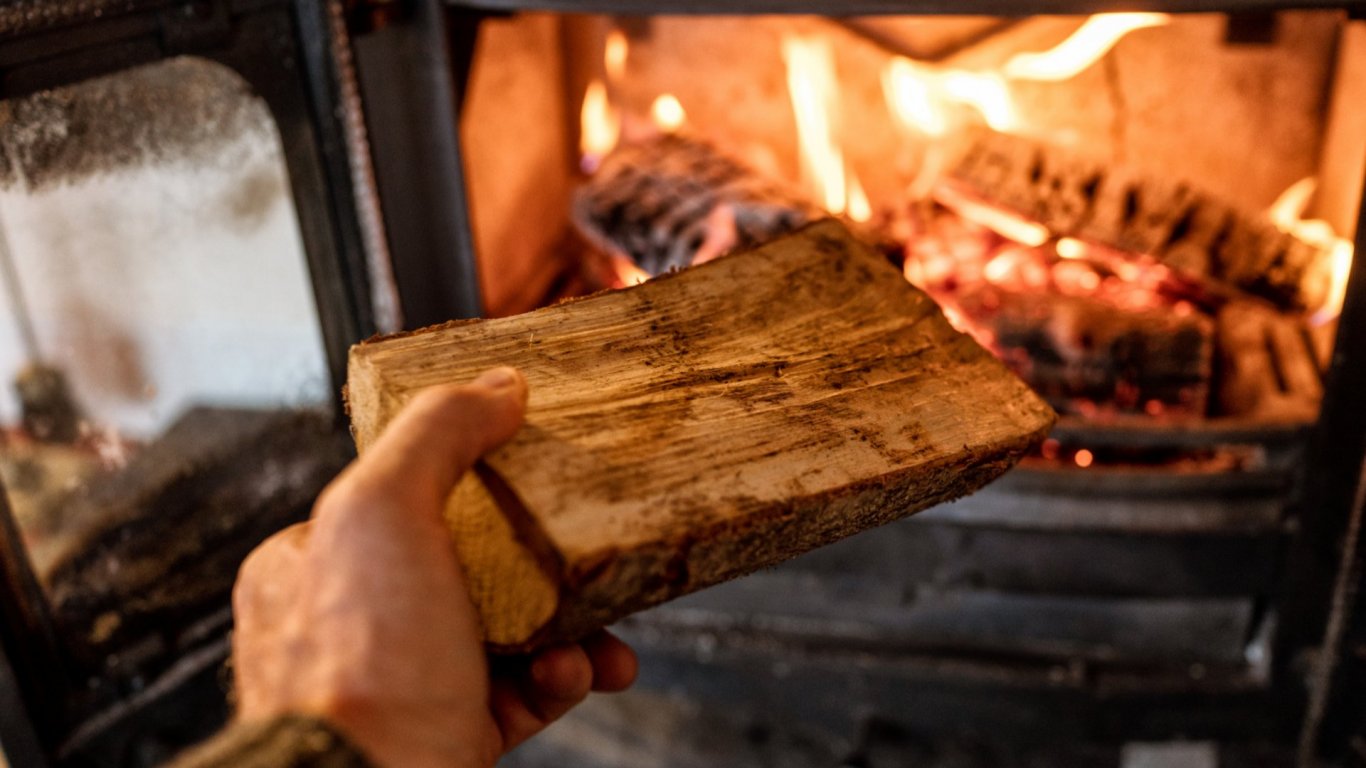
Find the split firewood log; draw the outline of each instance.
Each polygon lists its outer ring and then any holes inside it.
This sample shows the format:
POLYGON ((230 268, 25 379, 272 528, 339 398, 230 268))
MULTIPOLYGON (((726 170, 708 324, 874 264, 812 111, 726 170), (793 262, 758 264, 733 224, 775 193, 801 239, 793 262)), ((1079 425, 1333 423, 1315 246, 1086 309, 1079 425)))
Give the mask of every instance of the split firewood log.
POLYGON ((582 637, 626 614, 740 575, 972 491, 999 475, 1043 438, 1055 419, 1051 409, 988 352, 950 326, 930 298, 908 284, 897 269, 835 221, 824 221, 749 252, 733 254, 664 278, 509 318, 451 324, 359 344, 351 350, 347 396, 358 448, 370 451, 382 429, 417 391, 435 384, 469 381, 487 367, 508 363, 525 372, 531 392, 525 427, 510 443, 488 455, 454 492, 446 515, 492 650, 516 653, 582 637))

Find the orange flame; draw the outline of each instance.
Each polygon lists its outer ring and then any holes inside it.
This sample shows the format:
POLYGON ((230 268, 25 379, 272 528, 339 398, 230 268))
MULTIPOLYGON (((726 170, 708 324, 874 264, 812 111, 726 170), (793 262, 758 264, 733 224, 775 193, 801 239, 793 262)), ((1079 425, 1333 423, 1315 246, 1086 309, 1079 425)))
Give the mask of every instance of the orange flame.
POLYGON ((992 129, 1004 132, 1012 131, 1018 123, 1014 102, 1005 79, 995 72, 974 72, 963 70, 936 70, 903 57, 893 57, 882 71, 883 91, 891 112, 907 127, 931 137, 944 136, 953 127, 949 109, 955 104, 973 108, 992 129))
POLYGON ((838 94, 835 81, 833 55, 830 44, 822 39, 788 36, 783 40, 782 51, 787 71, 788 86, 796 120, 803 174, 815 187, 826 209, 835 214, 843 213, 846 207, 846 188, 843 154, 836 142, 829 116, 838 113, 836 102, 838 94))
POLYGON ((838 140, 834 117, 840 114, 839 93, 831 44, 823 39, 791 35, 784 38, 782 51, 787 73, 787 81, 796 121, 802 173, 826 209, 833 214, 847 214, 853 221, 864 222, 872 218, 871 205, 861 184, 846 162, 838 140))
POLYGON ((948 119, 944 112, 942 101, 930 84, 935 73, 905 57, 894 57, 882 71, 882 81, 884 94, 893 114, 907 127, 933 137, 942 136, 949 131, 948 119))
POLYGON ((858 178, 851 169, 848 174, 848 199, 847 214, 850 219, 856 222, 864 223, 872 219, 872 209, 868 198, 858 178))
POLYGON ((972 107, 978 111, 988 126, 997 131, 1008 132, 1016 128, 1016 118, 1012 98, 1004 78, 996 73, 977 73, 952 70, 943 77, 943 90, 949 98, 972 107))
POLYGON ((652 121, 665 133, 674 133, 686 122, 686 112, 677 98, 673 94, 665 93, 657 97, 653 102, 651 108, 652 121))
POLYGON ((1030 247, 1037 247, 1048 241, 1051 235, 1048 229, 1040 223, 1027 219, 1003 208, 986 203, 960 191, 950 184, 941 184, 934 189, 934 197, 941 204, 969 220, 986 227, 1011 240, 1030 247))
POLYGON ((1328 257, 1322 267, 1328 274, 1319 278, 1327 280, 1328 286, 1324 303, 1314 311, 1310 318, 1311 323, 1318 325, 1328 322, 1340 314, 1345 298, 1348 277, 1353 263, 1354 247, 1352 242, 1337 235, 1328 222, 1317 219, 1304 220, 1303 215, 1317 187, 1315 177, 1307 177, 1287 188, 1272 205, 1268 216, 1277 228, 1327 252, 1328 257))
POLYGON ((611 253, 610 258, 610 264, 617 283, 612 286, 617 288, 634 286, 646 282, 651 279, 650 274, 641 269, 626 255, 619 253, 611 253))
POLYGON ((619 82, 624 78, 629 52, 629 45, 625 34, 619 29, 612 29, 607 37, 604 49, 604 66, 608 76, 613 82, 619 82))
POLYGON ((1042 81, 1059 81, 1070 79, 1096 62, 1127 34, 1139 29, 1170 24, 1170 15, 1162 13, 1104 13, 1092 16, 1068 38, 1050 50, 1037 53, 1020 53, 1011 58, 1005 65, 1004 74, 1011 79, 1042 81))
POLYGON ((585 172, 590 173, 596 169, 603 158, 616 146, 621 130, 620 116, 609 100, 606 87, 602 80, 594 79, 589 85, 585 93, 580 116, 580 146, 582 159, 581 166, 585 172))

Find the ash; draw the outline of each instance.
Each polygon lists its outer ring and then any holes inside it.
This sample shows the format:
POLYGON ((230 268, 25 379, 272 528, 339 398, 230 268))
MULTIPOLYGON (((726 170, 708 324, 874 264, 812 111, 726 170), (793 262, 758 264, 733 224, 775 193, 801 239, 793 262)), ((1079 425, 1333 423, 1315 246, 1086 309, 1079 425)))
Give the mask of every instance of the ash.
POLYGON ((238 75, 225 67, 205 60, 182 57, 0 103, 0 185, 27 190, 48 188, 104 172, 143 165, 180 163, 225 168, 239 166, 242 154, 273 135, 274 128, 265 104, 238 75))

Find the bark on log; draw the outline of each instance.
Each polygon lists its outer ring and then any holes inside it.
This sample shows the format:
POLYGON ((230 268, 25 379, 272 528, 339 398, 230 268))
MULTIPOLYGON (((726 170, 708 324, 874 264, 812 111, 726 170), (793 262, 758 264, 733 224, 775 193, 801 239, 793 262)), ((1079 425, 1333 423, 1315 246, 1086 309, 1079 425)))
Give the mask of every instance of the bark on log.
POLYGON ((1018 137, 983 132, 948 176, 972 191, 1045 225, 1055 234, 1082 237, 1126 251, 1151 255, 1191 278, 1212 281, 1267 300, 1284 310, 1313 309, 1322 304, 1328 289, 1328 253, 1279 230, 1261 216, 1249 214, 1208 196, 1183 182, 1155 178, 1018 137))
POLYGON ((358 447, 364 452, 408 399, 425 386, 469 380, 493 364, 513 364, 525 372, 532 390, 526 426, 512 442, 488 456, 454 493, 446 514, 492 649, 517 652, 580 637, 634 611, 748 572, 969 492, 996 477, 1045 436, 1055 417, 1049 408, 989 353, 950 327, 932 300, 906 283, 899 271, 836 222, 826 220, 750 252, 735 254, 658 280, 509 318, 452 324, 356 345, 351 352, 348 397, 358 447))

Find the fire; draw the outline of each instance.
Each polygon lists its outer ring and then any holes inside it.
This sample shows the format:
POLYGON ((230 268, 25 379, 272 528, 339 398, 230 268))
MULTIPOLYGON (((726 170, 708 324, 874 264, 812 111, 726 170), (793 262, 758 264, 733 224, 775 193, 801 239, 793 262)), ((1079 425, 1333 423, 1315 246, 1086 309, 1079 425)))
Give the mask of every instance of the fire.
POLYGON ((943 89, 948 98, 970 106, 977 110, 989 127, 1000 132, 1009 132, 1015 128, 1017 122, 1012 98, 1004 78, 996 73, 977 73, 961 71, 951 71, 942 78, 943 89))
POLYGON ((932 72, 904 57, 894 57, 882 71, 882 81, 884 94, 893 114, 907 127, 931 137, 943 136, 949 131, 949 125, 941 99, 931 86, 932 72))
POLYGON ((1068 237, 1064 237, 1059 239, 1055 246, 1056 253, 1060 258, 1072 260, 1084 259, 1087 255, 1087 247, 1084 242, 1075 238, 1068 237))
POLYGON ((788 35, 783 41, 783 56, 787 71, 788 86, 796 120, 802 172, 826 209, 833 214, 846 214, 855 221, 868 221, 872 215, 871 205, 857 177, 847 165, 837 138, 837 129, 833 116, 840 115, 839 94, 832 49, 827 40, 788 35))
POLYGON ((1328 289, 1325 301, 1310 317, 1312 324, 1320 325, 1334 319, 1340 314, 1345 297, 1348 277, 1353 263, 1354 247, 1351 241, 1338 236, 1327 222, 1319 219, 1304 219, 1303 215, 1317 187, 1315 177, 1306 177, 1284 191, 1269 209, 1269 218, 1277 228, 1328 252, 1328 289))
POLYGON ((1105 55, 1124 36, 1136 30, 1170 23, 1170 15, 1162 13, 1105 13, 1092 16, 1066 40, 1048 51, 1017 54, 1006 63, 1003 73, 1011 79, 1041 81, 1062 81, 1075 76, 1105 55))
POLYGON ((951 110, 954 105, 966 106, 976 111, 987 125, 997 131, 1008 132, 1016 128, 1018 123, 1016 109, 1005 78, 995 72, 974 72, 963 70, 937 70, 902 57, 893 57, 884 68, 882 75, 883 91, 891 112, 907 127, 931 137, 939 137, 948 133, 952 127, 951 110))
POLYGON ((1041 224, 1027 219, 1007 210, 976 199, 960 192, 951 185, 941 184, 934 191, 935 199, 946 207, 953 210, 967 219, 982 225, 1009 239, 1026 246, 1035 247, 1043 245, 1051 236, 1049 230, 1041 224))
POLYGON ((604 51, 604 66, 608 76, 613 82, 619 82, 624 78, 629 51, 629 45, 625 35, 620 29, 613 29, 607 36, 604 51))
POLYGON ((834 73, 833 53, 829 41, 788 35, 783 41, 782 52, 787 71, 788 88, 795 115, 804 176, 812 180, 826 209, 835 214, 843 213, 846 207, 847 193, 842 152, 836 141, 829 116, 838 113, 837 100, 838 93, 834 73))
POLYGON ((1323 324, 1337 317, 1341 312, 1345 299, 1348 278, 1353 264, 1354 247, 1351 242, 1339 238, 1331 250, 1329 297, 1320 309, 1310 318, 1315 324, 1323 324))
POLYGON ((594 79, 587 88, 582 105, 580 119, 580 129, 581 167, 587 173, 593 172, 602 160, 617 144, 621 128, 620 116, 609 100, 605 83, 599 79, 594 79))
POLYGON ((977 112, 988 126, 1001 133, 1017 130, 1020 122, 1007 79, 1059 81, 1071 78, 1088 67, 1106 53, 1125 35, 1135 30, 1170 23, 1170 16, 1160 13, 1111 13, 1092 16, 1066 40, 1048 52, 1017 54, 1008 61, 1001 72, 934 68, 903 57, 893 57, 882 71, 882 86, 890 111, 904 126, 930 137, 944 137, 954 126, 954 106, 967 107, 977 112))
POLYGON ((613 253, 610 257, 610 265, 616 279, 616 283, 613 287, 619 288, 633 286, 646 282, 651 279, 650 274, 641 269, 628 256, 618 253, 613 253))
POLYGON ((870 203, 864 190, 856 175, 851 170, 848 176, 848 198, 847 215, 852 221, 864 223, 872 219, 872 211, 870 203))
POLYGON ((677 98, 673 94, 666 93, 656 97, 651 106, 651 115, 654 122, 664 133, 674 133, 686 122, 686 112, 677 98))

